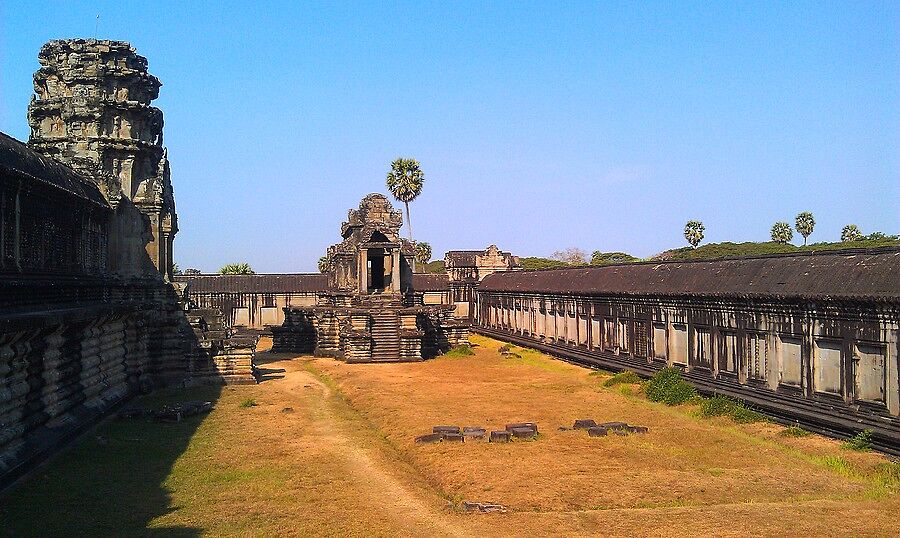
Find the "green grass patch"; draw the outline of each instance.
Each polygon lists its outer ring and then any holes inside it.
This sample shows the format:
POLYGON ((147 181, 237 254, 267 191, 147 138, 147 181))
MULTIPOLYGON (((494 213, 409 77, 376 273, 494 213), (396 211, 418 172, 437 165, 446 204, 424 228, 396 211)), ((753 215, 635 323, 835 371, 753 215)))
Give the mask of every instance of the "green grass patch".
POLYGON ((651 378, 643 384, 643 390, 649 400, 664 403, 668 405, 676 405, 688 402, 694 400, 697 396, 696 390, 689 384, 683 380, 680 369, 668 367, 659 371, 651 378))
POLYGON ((877 483, 882 486, 893 489, 900 487, 900 461, 891 461, 877 464, 874 469, 874 477, 877 483))
POLYGON ((447 357, 461 357, 474 355, 475 353, 469 345, 462 345, 454 347, 444 354, 447 357))
POLYGON ((850 463, 841 456, 824 456, 817 459, 818 463, 831 470, 845 477, 853 477, 857 475, 856 471, 850 463))
POLYGON ((809 436, 811 433, 804 429, 799 426, 790 426, 779 432, 779 435, 783 437, 793 437, 793 438, 809 436))
POLYGON ((239 405, 239 407, 244 408, 249 408, 254 407, 258 405, 256 401, 251 398, 250 398, 243 400, 239 405))
POLYGON ((757 412, 747 408, 743 402, 723 396, 714 396, 714 397, 702 400, 700 406, 700 413, 702 417, 729 416, 736 422, 741 423, 747 423, 758 422, 766 420, 765 416, 757 412))
POLYGON ((614 375, 609 379, 604 382, 604 386, 611 387, 620 384, 638 384, 642 382, 642 379, 634 372, 626 370, 614 375))
POLYGON ((842 446, 847 449, 857 451, 869 451, 872 447, 872 442, 871 440, 872 434, 871 430, 866 429, 858 433, 854 436, 843 443, 842 446))

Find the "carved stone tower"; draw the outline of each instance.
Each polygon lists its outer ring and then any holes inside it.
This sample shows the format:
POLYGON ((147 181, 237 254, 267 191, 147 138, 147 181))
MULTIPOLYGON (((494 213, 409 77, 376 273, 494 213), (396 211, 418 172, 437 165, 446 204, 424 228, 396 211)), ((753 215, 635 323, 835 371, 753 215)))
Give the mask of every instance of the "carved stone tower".
POLYGON ((362 295, 373 294, 400 294, 408 292, 411 285, 414 248, 412 244, 398 236, 402 222, 401 213, 393 208, 385 196, 373 192, 361 201, 358 209, 349 211, 348 220, 342 224, 342 242, 330 247, 328 251, 328 267, 329 287, 336 290, 347 291, 362 295))
POLYGON ((34 96, 27 112, 31 131, 29 146, 68 165, 95 181, 116 211, 116 221, 110 242, 111 268, 120 274, 139 275, 157 271, 169 279, 172 275, 172 242, 178 229, 168 161, 162 138, 163 113, 149 103, 158 96, 161 81, 147 72, 147 60, 126 42, 88 39, 54 40, 44 45, 39 54, 40 69, 34 75, 34 96))

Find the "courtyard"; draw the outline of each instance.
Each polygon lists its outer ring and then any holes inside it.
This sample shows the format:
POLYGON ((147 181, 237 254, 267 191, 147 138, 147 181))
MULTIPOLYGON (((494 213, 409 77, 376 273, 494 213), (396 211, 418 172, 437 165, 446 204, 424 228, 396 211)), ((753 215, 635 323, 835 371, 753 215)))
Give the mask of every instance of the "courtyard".
POLYGON ((843 527, 857 536, 889 536, 899 507, 897 465, 878 453, 849 451, 840 442, 815 435, 788 437, 783 426, 767 422, 739 424, 727 417, 701 418, 696 405, 667 406, 644 399, 639 384, 603 385, 611 374, 584 369, 521 347, 504 356, 499 341, 472 335, 473 355, 453 353, 422 363, 350 365, 335 360, 266 352, 265 338, 257 357, 264 379, 259 385, 158 392, 130 404, 150 407, 194 398, 214 401, 214 411, 168 424, 113 418, 94 429, 0 497, 0 534, 17 536, 143 534, 174 536, 216 535, 439 536, 498 535, 745 536, 833 534, 843 527), (537 422, 540 434, 531 441, 416 444, 413 439, 440 424, 484 426, 489 430, 520 421, 537 422), (559 429, 586 418, 647 426, 648 433, 590 438, 584 430, 559 429), (464 501, 503 504, 506 513, 473 513, 464 510, 464 501))

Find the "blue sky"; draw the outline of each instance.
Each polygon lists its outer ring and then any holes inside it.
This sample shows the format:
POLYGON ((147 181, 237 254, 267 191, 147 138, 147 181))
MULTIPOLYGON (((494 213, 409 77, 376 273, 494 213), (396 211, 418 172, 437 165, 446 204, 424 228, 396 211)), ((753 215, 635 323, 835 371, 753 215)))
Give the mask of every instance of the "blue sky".
POLYGON ((436 256, 450 249, 482 248, 491 243, 520 255, 549 255, 556 249, 623 250, 642 257, 684 244, 683 222, 698 218, 706 224, 706 241, 767 240, 771 224, 808 209, 818 221, 810 241, 838 240, 842 225, 856 222, 863 231, 900 232, 898 167, 900 4, 893 2, 625 2, 411 2, 407 3, 189 2, 7 2, 0 3, 0 131, 27 140, 26 110, 40 45, 51 38, 96 37, 130 41, 164 84, 155 105, 163 110, 180 224, 175 257, 180 266, 213 271, 226 262, 247 261, 262 272, 312 271, 328 245, 339 241, 340 223, 367 192, 385 192, 384 179, 391 160, 400 155, 419 158, 427 177, 424 192, 411 208, 415 238, 431 242, 436 256))

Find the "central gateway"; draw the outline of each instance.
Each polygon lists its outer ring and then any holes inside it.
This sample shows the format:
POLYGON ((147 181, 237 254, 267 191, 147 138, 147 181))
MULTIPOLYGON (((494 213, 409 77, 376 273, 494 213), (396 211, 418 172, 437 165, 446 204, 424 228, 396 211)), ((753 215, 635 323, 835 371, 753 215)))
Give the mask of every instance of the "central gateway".
POLYGON ((403 222, 401 212, 394 209, 386 197, 377 193, 366 196, 356 210, 351 210, 341 229, 342 242, 329 247, 325 267, 329 290, 318 294, 316 307, 285 307, 285 321, 282 327, 273 327, 273 352, 313 352, 319 356, 331 356, 351 362, 384 362, 419 361, 436 355, 454 346, 468 343, 468 322, 453 318, 454 304, 424 304, 422 292, 415 289, 413 276, 415 248, 413 243, 398 237, 403 222))

